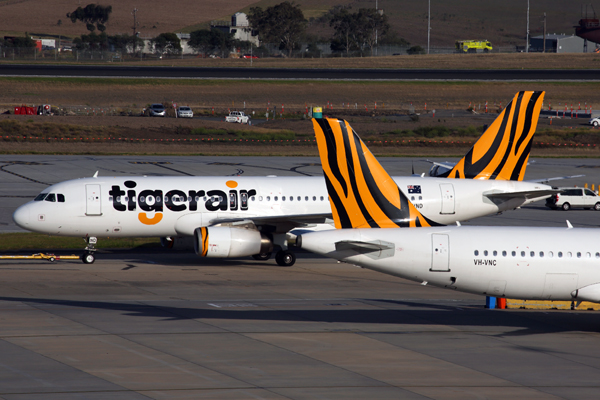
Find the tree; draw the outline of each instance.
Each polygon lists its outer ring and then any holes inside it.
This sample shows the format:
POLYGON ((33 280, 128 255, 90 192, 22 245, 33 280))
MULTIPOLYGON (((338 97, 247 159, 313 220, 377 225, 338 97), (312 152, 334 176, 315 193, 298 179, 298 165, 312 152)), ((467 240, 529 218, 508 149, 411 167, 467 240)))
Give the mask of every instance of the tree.
POLYGON ((362 8, 354 13, 350 13, 349 8, 334 8, 330 13, 330 25, 334 30, 334 35, 331 42, 331 47, 333 51, 345 51, 348 55, 351 51, 362 50, 368 48, 372 53, 375 46, 375 41, 385 37, 390 27, 387 21, 387 16, 381 14, 375 9, 362 8))
POLYGON ((89 4, 84 8, 79 7, 71 13, 67 13, 66 16, 74 23, 78 20, 85 23, 88 30, 92 32, 97 28, 100 32, 104 32, 106 29, 105 25, 109 18, 112 11, 112 6, 104 6, 93 4, 89 4))
POLYGON ((190 38, 188 41, 188 45, 198 53, 205 55, 212 52, 214 50, 213 35, 212 31, 207 29, 201 29, 190 33, 190 38))
POLYGON ((151 45, 154 49, 154 53, 161 55, 170 55, 179 54, 182 50, 180 40, 175 33, 162 33, 150 41, 151 45))
POLYGON ((291 56, 294 49, 299 47, 299 43, 306 28, 307 22, 299 6, 286 1, 277 5, 270 7, 263 11, 261 7, 252 7, 248 16, 252 28, 257 31, 260 36, 262 41, 272 43, 279 43, 279 49, 288 51, 288 56, 291 56))
POLYGON ((126 34, 122 35, 118 35, 110 36, 108 38, 109 43, 117 49, 123 53, 133 53, 136 48, 142 50, 144 46, 144 41, 137 36, 133 36, 126 34))
POLYGON ((108 36, 103 32, 99 35, 92 31, 89 35, 82 34, 81 37, 73 39, 73 43, 78 50, 106 50, 108 47, 108 36))

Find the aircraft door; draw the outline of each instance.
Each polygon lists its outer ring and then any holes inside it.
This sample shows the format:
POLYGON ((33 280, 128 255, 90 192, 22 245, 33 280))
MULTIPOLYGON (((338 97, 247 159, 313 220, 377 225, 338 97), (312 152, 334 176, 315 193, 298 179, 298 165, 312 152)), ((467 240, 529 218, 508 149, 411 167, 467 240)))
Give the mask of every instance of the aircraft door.
POLYGON ((432 258, 431 271, 446 272, 450 272, 449 263, 449 236, 445 234, 432 234, 432 258))
POLYGON ((455 197, 454 188, 452 184, 448 184, 444 183, 445 184, 440 184, 441 196, 442 199, 441 214, 455 214, 455 197))
POLYGON ((567 296, 573 291, 577 289, 578 281, 578 274, 570 273, 547 273, 546 276, 543 294, 542 293, 542 298, 547 299, 559 298, 567 296))
POLYGON ((99 184, 86 184, 86 215, 91 216, 102 215, 101 208, 101 193, 99 184))

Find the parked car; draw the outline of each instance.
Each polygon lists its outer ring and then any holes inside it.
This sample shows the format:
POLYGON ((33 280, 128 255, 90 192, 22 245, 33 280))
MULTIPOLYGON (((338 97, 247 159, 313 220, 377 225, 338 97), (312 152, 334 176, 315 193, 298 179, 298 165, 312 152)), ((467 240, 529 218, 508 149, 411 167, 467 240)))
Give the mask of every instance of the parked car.
POLYGON ((588 209, 592 208, 595 210, 600 211, 600 197, 590 189, 582 188, 557 188, 561 190, 561 192, 557 194, 553 195, 546 199, 546 206, 553 209, 561 209, 566 211, 574 207, 588 209))
POLYGON ((155 103, 150 106, 149 110, 150 116, 166 117, 166 111, 163 105, 159 103, 155 103))
POLYGON ((244 59, 258 59, 259 57, 255 55, 247 54, 245 54, 241 57, 244 59))
POLYGON ((589 120, 589 124, 595 126, 593 127, 597 127, 600 126, 600 117, 596 117, 589 120))
POLYGON ((249 124, 250 122, 250 117, 246 115, 245 114, 244 112, 240 111, 231 111, 227 117, 225 118, 225 122, 229 122, 244 123, 249 124))
POLYGON ((179 106, 177 112, 177 116, 180 118, 193 118, 193 112, 191 108, 187 106, 179 106))

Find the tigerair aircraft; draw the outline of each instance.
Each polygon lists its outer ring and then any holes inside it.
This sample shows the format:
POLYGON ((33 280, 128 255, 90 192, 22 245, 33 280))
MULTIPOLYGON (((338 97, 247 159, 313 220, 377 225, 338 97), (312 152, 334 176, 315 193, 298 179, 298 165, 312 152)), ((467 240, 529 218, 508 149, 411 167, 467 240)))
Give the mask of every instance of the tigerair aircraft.
MULTIPOLYGON (((317 141, 336 228, 332 231, 303 233, 297 236, 296 245, 303 249, 347 263, 421 283, 476 294, 498 297, 600 302, 600 243, 597 239, 598 229, 573 228, 568 222, 566 228, 499 227, 443 226, 433 215, 424 213, 409 198, 413 194, 405 194, 405 187, 391 178, 359 138, 346 126, 328 134, 317 128, 317 141)), ((321 126, 325 122, 314 119, 315 125, 321 126)))
MULTIPOLYGON (((161 242, 168 246, 183 240, 192 241, 198 256, 220 258, 253 256, 256 260, 266 260, 275 252, 277 265, 292 266, 297 258, 286 242, 301 230, 331 229, 331 209, 328 187, 339 174, 346 183, 340 183, 341 194, 350 189, 356 190, 356 183, 351 176, 355 168, 366 171, 369 167, 358 164, 355 153, 357 136, 346 121, 334 119, 324 119, 315 121, 314 128, 322 146, 324 135, 333 138, 327 145, 344 153, 330 153, 349 161, 344 168, 335 171, 336 159, 325 159, 326 180, 321 177, 193 177, 151 176, 91 177, 57 183, 45 189, 33 200, 19 207, 13 215, 14 222, 23 229, 53 235, 82 237, 88 241, 81 258, 84 263, 94 262, 96 239, 107 237, 161 237, 161 242)), ((532 137, 536 129, 543 93, 521 91, 498 118, 501 122, 489 128, 471 150, 462 170, 464 178, 472 176, 479 179, 456 179, 421 177, 395 177, 394 180, 414 209, 427 218, 410 224, 443 225, 510 210, 557 192, 550 187, 539 183, 508 179, 523 176, 532 137), (493 143, 497 157, 485 150, 493 143), (485 155, 485 166, 477 160, 485 155)), ((359 209, 352 212, 350 218, 361 215, 359 209)), ((336 202, 334 212, 343 212, 336 202)))

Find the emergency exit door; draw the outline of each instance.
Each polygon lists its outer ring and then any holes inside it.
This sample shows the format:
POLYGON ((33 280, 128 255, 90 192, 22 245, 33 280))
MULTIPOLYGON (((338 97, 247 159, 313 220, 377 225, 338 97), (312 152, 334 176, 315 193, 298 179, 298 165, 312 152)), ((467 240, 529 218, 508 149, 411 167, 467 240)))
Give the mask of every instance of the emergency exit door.
POLYGON ((102 215, 101 208, 101 204, 100 185, 96 184, 86 184, 86 215, 92 216, 97 215, 102 215))
POLYGON ((431 271, 446 272, 450 271, 449 264, 449 239, 448 235, 444 234, 432 234, 432 258, 431 271))
POLYGON ((442 203, 441 210, 441 214, 455 214, 455 196, 454 189, 452 184, 440 184, 441 195, 442 203))

